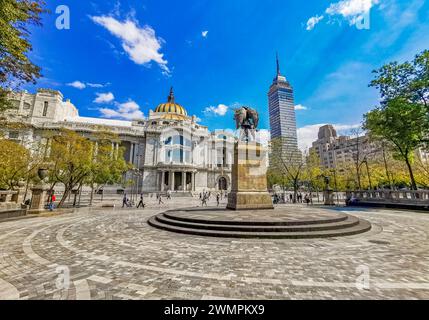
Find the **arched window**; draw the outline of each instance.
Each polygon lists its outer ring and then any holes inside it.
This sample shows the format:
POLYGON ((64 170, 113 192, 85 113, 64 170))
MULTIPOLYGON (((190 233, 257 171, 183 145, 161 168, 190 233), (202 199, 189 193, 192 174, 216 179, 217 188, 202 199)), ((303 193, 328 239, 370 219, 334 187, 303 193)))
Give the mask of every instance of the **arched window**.
POLYGON ((191 157, 192 141, 186 138, 182 135, 173 135, 175 136, 170 136, 165 139, 164 142, 166 148, 165 151, 165 162, 170 163, 168 162, 183 163, 191 163, 191 157))

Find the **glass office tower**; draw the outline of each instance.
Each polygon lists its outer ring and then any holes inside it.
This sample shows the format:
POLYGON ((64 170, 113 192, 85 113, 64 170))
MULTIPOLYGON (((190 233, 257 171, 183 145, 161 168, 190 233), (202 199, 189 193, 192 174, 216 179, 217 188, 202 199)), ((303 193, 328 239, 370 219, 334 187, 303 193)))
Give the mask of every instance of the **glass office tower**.
POLYGON ((280 70, 278 56, 276 57, 277 69, 277 73, 270 88, 268 93, 269 105, 269 113, 271 137, 272 140, 282 140, 282 152, 287 157, 299 161, 301 160, 301 154, 298 148, 297 136, 296 119, 294 104, 293 89, 285 77, 281 75, 280 70))

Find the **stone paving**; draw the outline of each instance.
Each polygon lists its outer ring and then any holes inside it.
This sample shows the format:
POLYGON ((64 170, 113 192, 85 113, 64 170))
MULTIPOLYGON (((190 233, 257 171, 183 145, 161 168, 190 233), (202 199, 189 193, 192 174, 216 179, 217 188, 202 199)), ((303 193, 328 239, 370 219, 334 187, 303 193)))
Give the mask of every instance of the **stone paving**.
MULTIPOLYGON (((350 213, 373 223, 372 231, 358 235, 338 238, 298 240, 273 240, 210 238, 172 233, 153 228, 146 223, 147 219, 155 214, 172 208, 189 207, 191 199, 174 199, 161 206, 151 203, 144 210, 130 209, 83 209, 77 212, 10 221, 0 223, 0 299, 396 299, 429 299, 429 214, 421 212, 374 209, 353 209, 350 213)), ((299 206, 285 205, 292 210, 299 210, 299 206)), ((315 214, 322 209, 314 208, 315 214)), ((346 208, 336 208, 341 211, 346 208)))

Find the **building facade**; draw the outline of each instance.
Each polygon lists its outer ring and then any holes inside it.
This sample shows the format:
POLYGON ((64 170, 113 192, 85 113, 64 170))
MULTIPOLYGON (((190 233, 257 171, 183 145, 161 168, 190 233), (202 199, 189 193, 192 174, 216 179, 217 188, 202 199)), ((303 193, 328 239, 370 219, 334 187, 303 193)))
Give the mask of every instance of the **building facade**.
POLYGON ((154 111, 150 110, 147 118, 129 121, 84 117, 79 116, 78 109, 68 100, 64 100, 63 95, 59 91, 47 89, 40 89, 34 94, 23 92, 11 92, 9 98, 14 107, 6 113, 7 120, 25 124, 25 129, 13 129, 5 132, 6 137, 19 142, 29 147, 35 143, 49 144, 46 133, 64 128, 78 132, 90 139, 101 129, 110 131, 118 135, 120 141, 114 148, 123 147, 125 159, 137 169, 127 173, 123 180, 131 179, 137 183, 139 192, 161 192, 169 190, 177 192, 197 192, 213 190, 226 190, 230 189, 233 144, 236 140, 232 134, 224 132, 210 132, 207 127, 198 123, 196 116, 189 116, 185 108, 176 102, 172 88, 166 102, 158 105, 154 111))
POLYGON ((268 94, 269 115, 271 138, 273 140, 281 140, 282 149, 282 153, 293 159, 301 160, 301 154, 298 148, 297 135, 296 119, 293 88, 282 74, 281 76, 278 56, 276 60, 277 66, 277 73, 270 87, 268 94))
POLYGON ((319 127, 318 139, 312 143, 312 147, 310 149, 310 153, 315 152, 318 156, 320 160, 321 166, 327 169, 333 169, 338 168, 347 163, 354 163, 358 156, 361 162, 366 157, 373 156, 380 151, 380 146, 376 143, 370 140, 368 135, 364 135, 355 137, 345 136, 338 136, 334 126, 329 124, 319 127))

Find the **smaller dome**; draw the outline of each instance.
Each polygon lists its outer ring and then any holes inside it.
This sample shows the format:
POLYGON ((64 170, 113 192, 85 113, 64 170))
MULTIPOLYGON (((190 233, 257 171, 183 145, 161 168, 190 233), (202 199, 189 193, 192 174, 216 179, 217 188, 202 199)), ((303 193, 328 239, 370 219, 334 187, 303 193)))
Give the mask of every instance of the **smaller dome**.
POLYGON ((168 98, 168 102, 166 103, 159 104, 156 108, 154 112, 161 113, 172 113, 187 116, 187 112, 184 107, 183 107, 179 104, 175 103, 174 98, 173 88, 170 89, 170 94, 168 98))

